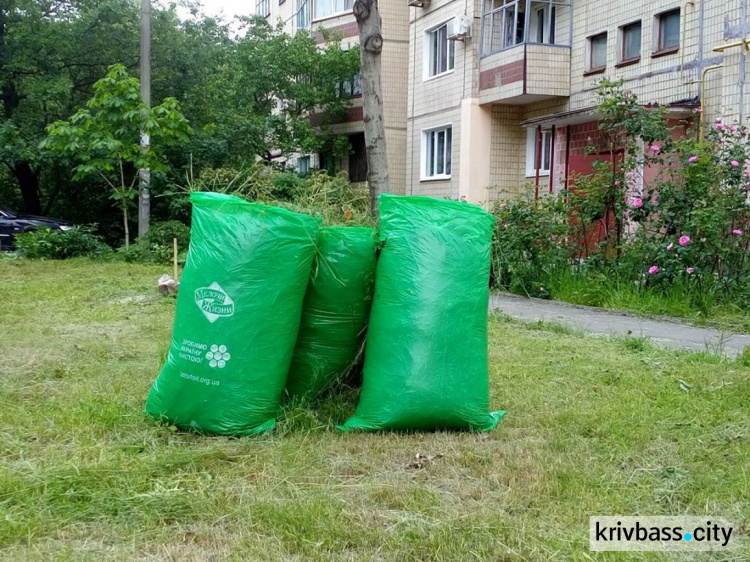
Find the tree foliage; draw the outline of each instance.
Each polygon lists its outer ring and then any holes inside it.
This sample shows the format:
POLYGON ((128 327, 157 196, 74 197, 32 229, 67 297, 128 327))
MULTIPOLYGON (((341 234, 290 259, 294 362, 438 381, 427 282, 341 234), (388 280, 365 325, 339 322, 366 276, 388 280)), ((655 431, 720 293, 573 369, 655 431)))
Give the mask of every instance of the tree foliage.
POLYGON ((47 127, 48 136, 40 143, 40 147, 74 162, 74 180, 93 175, 99 176, 114 190, 110 197, 117 201, 123 213, 125 236, 125 247, 129 246, 128 227, 128 202, 136 197, 137 170, 142 168, 157 171, 165 170, 167 165, 162 156, 164 148, 186 142, 192 130, 180 110, 179 102, 174 98, 167 98, 160 104, 149 109, 141 98, 139 80, 130 76, 122 65, 112 65, 106 76, 94 84, 94 95, 83 109, 78 110, 69 120, 58 120, 47 127), (147 147, 140 146, 142 134, 150 139, 147 147))
MULTIPOLYGON (((241 168, 259 159, 272 164, 298 147, 309 152, 332 148, 342 156, 349 149, 346 137, 334 134, 331 124, 340 119, 351 102, 341 91, 341 84, 352 81, 358 69, 358 50, 345 51, 334 37, 322 49, 313 36, 304 32, 291 36, 261 19, 246 19, 237 35, 224 20, 201 15, 199 4, 191 4, 196 8, 188 19, 180 18, 175 7, 152 6, 152 99, 157 106, 169 97, 179 100, 182 113, 195 130, 188 143, 170 147, 154 137, 151 143, 161 151, 152 180, 155 220, 169 218, 169 200, 158 196, 185 182, 186 170, 194 165, 196 174, 207 168, 241 168)), ((68 124, 83 127, 86 114, 76 114, 94 94, 93 86, 114 63, 135 74, 139 60, 139 13, 137 4, 129 0, 6 0, 0 4, 0 93, 3 103, 0 127, 0 202, 36 214, 53 214, 81 223, 99 223, 99 230, 110 241, 123 234, 124 224, 118 225, 104 188, 106 183, 99 173, 82 173, 100 165, 99 151, 41 150, 48 125, 78 115, 68 124)), ((136 166, 141 155, 136 151, 124 172, 136 166)))

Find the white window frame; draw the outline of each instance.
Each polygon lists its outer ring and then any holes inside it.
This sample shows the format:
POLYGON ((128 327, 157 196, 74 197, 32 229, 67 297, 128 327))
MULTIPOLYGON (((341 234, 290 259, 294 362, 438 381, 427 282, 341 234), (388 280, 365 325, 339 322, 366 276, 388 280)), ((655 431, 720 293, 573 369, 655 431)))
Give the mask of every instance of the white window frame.
POLYGON ((586 37, 586 63, 585 68, 586 72, 606 70, 607 64, 607 56, 609 36, 608 32, 605 31, 586 37), (604 58, 605 64, 602 66, 593 66, 594 44, 594 40, 604 36, 604 52, 605 56, 604 58))
POLYGON ((529 23, 529 27, 527 39, 527 43, 534 44, 547 44, 545 45, 555 44, 557 31, 556 27, 557 7, 555 4, 542 4, 533 7, 529 23), (539 21, 540 13, 543 20, 540 28, 539 21), (541 31, 542 41, 537 40, 541 31))
POLYGON ((425 31, 424 39, 423 58, 423 81, 432 80, 453 73, 455 68, 455 41, 448 39, 452 34, 455 23, 455 18, 450 18, 437 25, 432 27, 425 31), (446 27, 446 70, 435 74, 431 74, 433 60, 432 35, 439 32, 442 27, 446 27))
POLYGON ((674 8, 657 13, 654 17, 653 34, 653 45, 652 52, 656 54, 660 53, 677 51, 681 47, 682 31, 682 8, 678 6, 674 8), (667 16, 671 15, 676 13, 678 25, 678 37, 676 45, 662 47, 662 34, 661 30, 662 26, 662 19, 667 16))
POLYGON ((311 26, 311 9, 312 0, 297 0, 297 8, 295 14, 295 24, 297 30, 310 30, 311 26))
POLYGON ((312 0, 311 18, 312 22, 321 21, 347 14, 351 15, 353 7, 354 0, 312 0), (333 11, 322 15, 317 15, 317 7, 323 4, 324 1, 333 5, 332 7, 333 11), (339 3, 343 5, 342 9, 336 10, 336 4, 339 3))
POLYGON ((635 20, 619 27, 618 30, 618 46, 617 59, 618 63, 636 61, 642 57, 643 45, 643 24, 642 20, 635 20), (640 26, 640 35, 638 47, 638 54, 630 57, 626 57, 625 50, 625 46, 626 28, 630 28, 636 25, 640 26))
POLYGON ((446 180, 451 178, 453 163, 453 131, 452 122, 438 126, 421 130, 421 181, 446 180), (446 133, 443 149, 443 162, 444 170, 442 174, 437 172, 437 133, 442 131, 446 133), (435 157, 433 169, 434 173, 430 176, 430 159, 431 155, 435 157), (450 172, 445 173, 445 169, 450 163, 450 172), (450 131, 450 144, 447 140, 447 132, 450 131))
MULTIPOLYGON (((526 153, 526 177, 536 177, 537 173, 536 165, 537 159, 536 148, 537 150, 537 127, 532 127, 527 129, 526 153)), ((543 154, 545 147, 545 143, 549 143, 549 157, 546 163, 546 169, 543 156, 540 161, 539 177, 546 177, 550 175, 550 166, 552 159, 553 142, 551 129, 542 129, 542 141, 541 145, 543 154)))
POLYGON ((264 18, 268 18, 271 14, 271 0, 256 0, 256 15, 264 18))
POLYGON ((311 169, 311 155, 302 155, 297 158, 297 170, 298 174, 306 174, 310 173, 311 169))

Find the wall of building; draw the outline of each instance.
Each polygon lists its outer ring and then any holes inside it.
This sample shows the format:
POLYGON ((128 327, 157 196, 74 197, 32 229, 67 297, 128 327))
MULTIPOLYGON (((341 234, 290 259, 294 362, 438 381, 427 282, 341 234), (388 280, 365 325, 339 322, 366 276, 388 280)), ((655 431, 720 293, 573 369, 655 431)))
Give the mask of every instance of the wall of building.
MULTIPOLYGON (((454 0, 432 0, 427 7, 410 9, 409 20, 408 93, 406 163, 406 185, 408 194, 460 198, 460 178, 462 131, 461 114, 462 100, 476 97, 478 90, 478 62, 477 51, 479 28, 479 20, 472 17, 479 6, 479 2, 454 0), (467 15, 473 22, 472 37, 464 41, 455 41, 454 70, 437 77, 430 78, 425 75, 425 36, 427 31, 459 15, 467 15), (424 130, 448 124, 452 124, 452 171, 450 179, 430 180, 423 178, 422 139, 424 130)), ((469 142, 468 138, 462 142, 469 142)))
MULTIPOLYGON (((571 49, 529 45, 481 58, 482 1, 478 0, 433 0, 423 8, 410 8, 401 0, 381 0, 380 6, 384 21, 383 92, 392 192, 480 200, 520 196, 537 178, 526 175, 526 120, 594 107, 596 83, 603 78, 619 79, 645 103, 656 102, 665 105, 704 96, 706 122, 722 114, 729 121, 746 121, 750 112, 750 86, 746 85, 750 61, 740 46, 718 54, 712 48, 750 35, 749 0, 642 0, 603 2, 596 0, 571 0, 571 8, 558 7, 557 41, 569 43, 571 49), (425 77, 425 32, 459 15, 467 15, 473 23, 471 39, 455 42, 454 70, 434 78, 425 77), (452 128, 452 169, 450 178, 431 180, 423 177, 423 130, 449 124, 452 128), (656 53, 657 14, 680 7, 680 45, 676 53, 656 53), (640 60, 625 65, 618 64, 619 27, 640 19, 642 28, 640 60), (603 31, 608 33, 606 69, 593 75, 587 69, 587 38, 603 31), (724 66, 706 75, 705 92, 701 92, 701 72, 716 63, 724 66)), ((554 163, 549 177, 539 177, 539 192, 557 191, 564 187, 566 127, 563 123, 554 130, 554 163)), ((350 44, 357 41, 353 16, 347 14, 312 24, 339 29, 350 44)), ((571 126, 571 151, 582 151, 595 124, 578 122, 571 126)), ((280 6, 273 6, 274 13, 293 26, 297 0, 287 0, 280 6)), ((362 122, 351 122, 344 129, 362 131, 362 122)))
MULTIPOLYGON (((381 60, 382 67, 381 84, 382 89, 387 150, 392 193, 403 194, 405 190, 406 176, 406 136, 407 82, 409 31, 408 7, 403 0, 380 0, 379 6, 383 22, 382 29, 384 44, 381 60)), ((357 23, 352 13, 348 12, 312 21, 310 30, 317 42, 322 44, 324 39, 320 31, 321 27, 332 32, 341 39, 343 48, 351 48, 359 43, 357 23)), ((271 0, 271 15, 268 19, 273 23, 282 22, 288 34, 298 31, 296 24, 296 14, 299 7, 297 0, 287 0, 279 5, 275 0, 271 0)), ((333 130, 338 133, 347 134, 362 132, 365 128, 361 115, 361 100, 354 99, 346 122, 336 125, 333 130)), ((342 161, 342 171, 348 171, 345 157, 342 161)), ((315 0, 308 0, 311 15, 315 0)), ((312 162, 316 166, 320 160, 313 155, 312 162)))

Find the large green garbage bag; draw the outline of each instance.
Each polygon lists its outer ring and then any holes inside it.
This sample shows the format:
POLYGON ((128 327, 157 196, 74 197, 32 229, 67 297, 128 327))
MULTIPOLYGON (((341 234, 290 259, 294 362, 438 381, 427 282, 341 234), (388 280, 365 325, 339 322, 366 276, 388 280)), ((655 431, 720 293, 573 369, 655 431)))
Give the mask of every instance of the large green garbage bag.
POLYGON ((318 250, 305 297, 302 319, 287 383, 287 391, 290 397, 309 399, 316 397, 334 381, 347 373, 358 356, 364 338, 372 297, 376 257, 376 243, 374 229, 366 227, 325 227, 320 230, 318 236, 318 250))
POLYGON ((489 293, 490 247, 494 218, 480 208, 466 203, 429 198, 382 195, 380 199, 380 240, 383 244, 376 269, 375 291, 367 337, 362 391, 355 414, 341 429, 392 430, 463 429, 482 431, 494 429, 504 412, 490 412, 489 402, 487 318, 489 293))
POLYGON ((175 322, 168 357, 148 396, 145 411, 153 418, 166 421, 179 427, 204 432, 233 435, 255 434, 273 429, 295 343, 305 291, 315 250, 315 242, 320 220, 279 208, 247 202, 237 197, 213 193, 195 193, 190 196, 193 204, 191 239, 186 266, 179 288, 175 322))

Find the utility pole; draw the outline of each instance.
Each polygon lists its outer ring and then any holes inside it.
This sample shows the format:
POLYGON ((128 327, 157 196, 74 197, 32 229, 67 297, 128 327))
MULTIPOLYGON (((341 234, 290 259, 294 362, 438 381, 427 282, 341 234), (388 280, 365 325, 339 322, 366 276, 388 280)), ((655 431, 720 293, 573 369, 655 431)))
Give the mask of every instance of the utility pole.
MULTIPOLYGON (((150 62, 151 48, 151 9, 150 0, 141 0, 140 45, 140 80, 141 96, 147 107, 151 107, 151 66, 150 62)), ((139 194, 138 217, 138 236, 142 237, 148 232, 150 224, 150 195, 149 191, 150 181, 150 168, 139 169, 139 194)), ((149 149, 150 143, 149 135, 142 131, 140 142, 141 148, 144 152, 149 149)))

